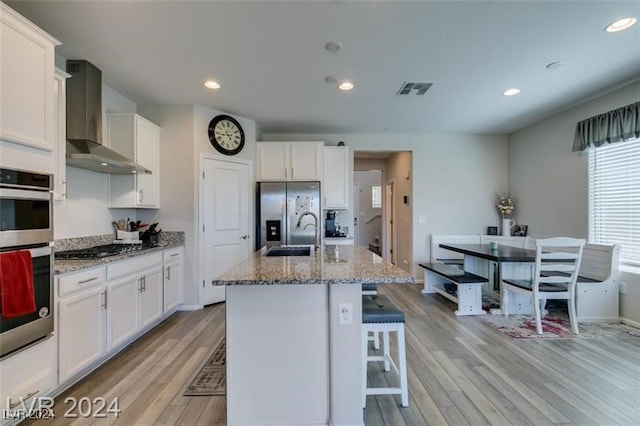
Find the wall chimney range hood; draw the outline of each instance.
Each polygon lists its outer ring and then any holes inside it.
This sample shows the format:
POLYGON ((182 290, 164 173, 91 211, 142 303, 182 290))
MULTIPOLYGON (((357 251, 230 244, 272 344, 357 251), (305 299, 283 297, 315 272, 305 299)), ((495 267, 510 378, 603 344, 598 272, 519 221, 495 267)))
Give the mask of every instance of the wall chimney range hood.
POLYGON ((66 165, 81 168, 103 173, 116 174, 146 173, 151 175, 151 171, 120 154, 102 145, 102 90, 101 71, 89 62, 82 60, 67 60, 67 72, 71 75, 66 84, 66 165))

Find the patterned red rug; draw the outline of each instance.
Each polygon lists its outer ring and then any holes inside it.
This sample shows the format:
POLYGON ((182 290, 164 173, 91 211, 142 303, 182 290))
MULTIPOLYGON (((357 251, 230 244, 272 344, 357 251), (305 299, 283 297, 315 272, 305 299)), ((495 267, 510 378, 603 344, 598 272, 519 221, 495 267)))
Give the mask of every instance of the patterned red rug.
POLYGON ((500 315, 486 315, 479 318, 497 330, 506 334, 515 339, 546 338, 556 339, 577 338, 616 338, 614 339, 640 337, 640 328, 633 327, 620 322, 583 322, 579 323, 579 335, 574 335, 571 331, 570 323, 567 318, 555 316, 547 316, 542 319, 543 335, 538 335, 536 331, 535 317, 528 315, 511 315, 507 317, 500 315))

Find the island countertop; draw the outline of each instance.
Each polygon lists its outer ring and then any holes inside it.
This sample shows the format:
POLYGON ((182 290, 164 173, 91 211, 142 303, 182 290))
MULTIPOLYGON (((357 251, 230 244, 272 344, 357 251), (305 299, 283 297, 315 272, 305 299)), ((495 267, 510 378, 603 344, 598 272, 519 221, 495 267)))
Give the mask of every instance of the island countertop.
POLYGON ((283 256, 265 257, 266 249, 262 248, 212 281, 212 285, 277 285, 348 284, 377 283, 415 283, 414 277, 405 271, 390 263, 363 247, 344 245, 326 245, 316 251, 312 250, 310 256, 283 256))

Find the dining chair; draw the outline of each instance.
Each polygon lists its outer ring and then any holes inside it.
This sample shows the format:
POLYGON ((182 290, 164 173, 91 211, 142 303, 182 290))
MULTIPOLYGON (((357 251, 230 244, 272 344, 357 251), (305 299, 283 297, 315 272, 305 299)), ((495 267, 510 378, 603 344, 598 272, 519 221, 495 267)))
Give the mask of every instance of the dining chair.
POLYGON ((565 237, 556 237, 536 240, 536 258, 532 280, 512 279, 503 279, 502 285, 503 297, 503 314, 508 316, 508 298, 509 292, 530 295, 532 300, 536 321, 536 330, 539 335, 543 334, 542 325, 542 317, 547 299, 554 299, 567 300, 569 317, 573 334, 579 334, 576 311, 576 283, 580 267, 585 240, 565 237))

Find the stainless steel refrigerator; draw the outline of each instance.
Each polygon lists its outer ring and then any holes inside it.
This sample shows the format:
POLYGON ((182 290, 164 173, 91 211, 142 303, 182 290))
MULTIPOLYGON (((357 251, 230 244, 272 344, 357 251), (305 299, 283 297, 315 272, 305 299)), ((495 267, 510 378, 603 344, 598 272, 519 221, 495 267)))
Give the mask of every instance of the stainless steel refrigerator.
POLYGON ((258 182, 257 188, 256 216, 257 216, 256 249, 266 246, 293 245, 313 245, 316 240, 320 244, 321 211, 320 200, 320 182, 306 182, 258 182))

